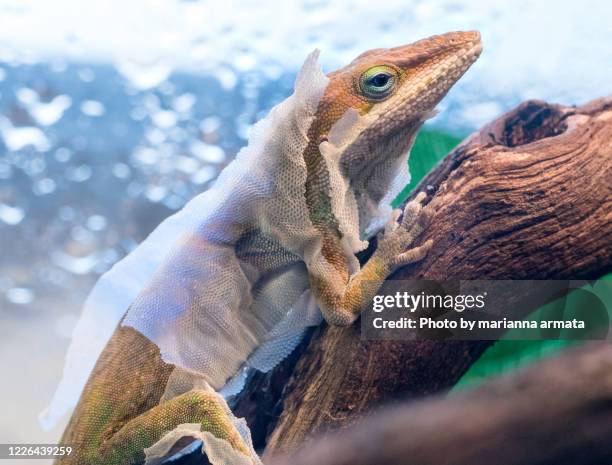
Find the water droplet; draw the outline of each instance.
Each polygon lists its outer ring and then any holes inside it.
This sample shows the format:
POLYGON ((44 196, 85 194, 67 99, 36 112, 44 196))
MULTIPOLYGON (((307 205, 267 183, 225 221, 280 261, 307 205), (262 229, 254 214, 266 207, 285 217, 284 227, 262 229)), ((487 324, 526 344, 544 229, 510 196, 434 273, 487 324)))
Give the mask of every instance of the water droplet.
POLYGON ((60 120, 64 114, 64 112, 72 105, 72 99, 66 95, 58 95, 49 102, 47 103, 38 102, 30 106, 29 112, 39 125, 44 126, 51 126, 60 120))
POLYGON ((158 86, 169 77, 172 71, 172 67, 168 63, 161 61, 150 63, 140 63, 133 61, 125 61, 118 64, 117 68, 130 83, 139 90, 146 90, 158 86))
POLYGON ((177 97, 173 100, 172 105, 175 111, 179 113, 186 113, 192 108, 196 101, 195 95, 188 93, 184 93, 177 97))
POLYGON ((34 192, 38 195, 46 195, 51 193, 55 191, 56 187, 56 183, 53 179, 49 178, 43 178, 36 183, 34 187, 34 192))
POLYGON ((77 167, 71 167, 66 170, 66 178, 74 182, 83 182, 88 180, 92 175, 93 171, 91 166, 83 164, 77 167))
POLYGON ((190 151, 196 156, 202 160, 209 163, 222 163, 226 159, 224 150, 220 147, 215 145, 207 144, 203 142, 196 140, 190 144, 190 151))
POLYGON ((22 166, 24 170, 28 175, 28 176, 33 177, 38 175, 44 172, 46 167, 46 163, 44 159, 39 156, 35 156, 35 157, 25 160, 22 166))
POLYGON ((33 146, 37 151, 42 152, 49 150, 51 144, 49 140, 39 128, 30 126, 18 127, 4 126, 6 127, 0 128, 0 132, 9 151, 17 151, 29 146, 33 146))
POLYGON ((160 144, 164 142, 166 138, 166 133, 159 128, 153 127, 146 131, 145 137, 151 145, 155 146, 160 144))
POLYGON ((81 244, 92 244, 95 240, 94 236, 91 231, 82 226, 78 225, 71 228, 71 238, 75 241, 81 244))
POLYGON ((133 157, 139 162, 146 165, 151 165, 156 164, 159 160, 159 151, 153 149, 148 147, 139 147, 133 151, 133 157))
POLYGON ((33 301, 35 296, 33 291, 31 289, 19 287, 15 287, 7 290, 5 294, 7 300, 13 304, 22 305, 28 304, 33 301))
POLYGON ((209 181, 215 177, 218 171, 211 166, 205 166, 192 175, 191 182, 197 185, 201 185, 209 181))
POLYGON ((81 103, 80 108, 81 112, 86 115, 92 117, 98 117, 102 116, 105 112, 105 107, 101 102, 93 100, 86 100, 81 103))
POLYGON ((176 166, 178 170, 188 174, 195 172, 199 168, 200 164, 198 161, 190 157, 181 156, 175 158, 176 166))
POLYGON ((91 272, 98 262, 99 261, 99 257, 97 253, 92 253, 86 256, 80 257, 75 257, 62 251, 55 251, 51 254, 51 258, 54 264, 71 273, 78 275, 85 275, 91 272))
POLYGON ((116 163, 113 167, 113 173, 116 177, 120 179, 124 179, 128 178, 130 174, 130 170, 129 166, 123 163, 116 163))
POLYGON ((236 75, 230 68, 224 67, 220 67, 215 70, 214 74, 217 79, 224 90, 228 91, 233 89, 236 85, 238 80, 236 75))
POLYGON ((100 231, 106 228, 107 224, 107 221, 105 217, 101 215, 92 215, 87 219, 87 223, 86 223, 88 228, 93 231, 100 231))
POLYGON ((204 134, 217 132, 221 125, 221 121, 219 117, 211 116, 206 118, 201 122, 200 127, 201 130, 204 134))
POLYGON ((67 147, 60 147, 55 151, 54 156, 57 161, 61 163, 64 163, 71 159, 72 153, 67 147))
POLYGON ((4 204, 0 204, 0 220, 9 225, 14 225, 18 224, 22 221, 25 216, 24 210, 18 207, 14 207, 4 204))
POLYGON ((32 89, 27 87, 23 87, 18 89, 15 93, 18 100, 23 104, 27 106, 31 105, 38 102, 39 98, 38 93, 32 89))
POLYGON ((154 124, 160 128, 165 129, 169 128, 176 125, 177 121, 177 116, 175 112, 166 110, 162 110, 155 112, 151 115, 151 119, 154 124))
POLYGON ((145 195, 150 201, 155 203, 159 202, 164 199, 168 192, 166 187, 162 186, 149 186, 146 190, 145 195))
POLYGON ((169 195, 163 200, 163 204, 167 207, 172 210, 177 210, 184 206, 185 202, 185 200, 181 197, 177 195, 169 195))

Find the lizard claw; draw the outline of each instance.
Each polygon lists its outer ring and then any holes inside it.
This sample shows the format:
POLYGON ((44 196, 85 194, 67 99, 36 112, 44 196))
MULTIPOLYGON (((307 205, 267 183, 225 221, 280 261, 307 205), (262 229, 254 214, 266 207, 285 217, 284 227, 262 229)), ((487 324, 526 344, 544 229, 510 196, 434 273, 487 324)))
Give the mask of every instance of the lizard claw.
POLYGON ((399 210, 394 210, 390 219, 385 227, 383 238, 379 246, 387 261, 394 268, 418 261, 424 258, 434 243, 430 240, 417 247, 407 249, 413 242, 430 224, 434 214, 433 208, 429 206, 423 207, 422 204, 426 197, 425 192, 420 192, 414 199, 405 206, 402 219, 400 223, 396 222, 399 216, 399 210))
POLYGON ((426 197, 426 195, 424 192, 420 192, 417 196, 404 207, 403 215, 402 220, 402 226, 406 228, 410 226, 414 223, 422 209, 423 208, 422 203, 426 197))
POLYGON ((391 213, 391 214, 388 221, 387 222, 384 227, 384 233, 385 235, 393 233, 400 225, 398 222, 398 220, 401 214, 402 214, 402 210, 398 209, 394 209, 391 213))
POLYGON ((419 261, 423 259, 427 254, 433 245, 433 241, 430 239, 423 244, 417 247, 412 248, 398 255, 395 260, 393 265, 397 267, 405 265, 419 261))

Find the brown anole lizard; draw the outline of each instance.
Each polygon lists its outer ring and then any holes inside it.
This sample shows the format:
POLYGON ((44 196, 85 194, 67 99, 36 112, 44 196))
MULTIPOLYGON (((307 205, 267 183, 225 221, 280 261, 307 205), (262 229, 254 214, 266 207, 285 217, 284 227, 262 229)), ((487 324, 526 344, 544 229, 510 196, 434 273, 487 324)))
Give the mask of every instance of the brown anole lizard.
POLYGON ((129 309, 103 351, 85 387, 61 442, 72 445, 74 452, 57 463, 64 465, 125 465, 159 461, 182 435, 203 438, 209 460, 216 465, 260 463, 247 436, 219 393, 247 367, 267 369, 289 352, 317 309, 330 325, 350 325, 394 268, 422 259, 433 245, 429 242, 410 248, 435 212, 423 206, 424 194, 420 194, 401 211, 391 211, 387 204, 405 181, 408 154, 417 132, 439 101, 478 57, 482 48, 478 32, 455 32, 425 39, 409 45, 365 52, 345 67, 325 76, 317 64, 317 53, 310 55, 297 78, 294 94, 271 111, 255 128, 249 144, 225 170, 210 191, 194 199, 173 222, 182 225, 170 248, 161 246, 154 233, 130 262, 154 261, 150 271, 131 284, 130 266, 120 266, 103 281, 116 285, 108 289, 130 288, 129 309), (366 247, 369 233, 386 223, 372 257, 361 267, 354 254, 366 247))

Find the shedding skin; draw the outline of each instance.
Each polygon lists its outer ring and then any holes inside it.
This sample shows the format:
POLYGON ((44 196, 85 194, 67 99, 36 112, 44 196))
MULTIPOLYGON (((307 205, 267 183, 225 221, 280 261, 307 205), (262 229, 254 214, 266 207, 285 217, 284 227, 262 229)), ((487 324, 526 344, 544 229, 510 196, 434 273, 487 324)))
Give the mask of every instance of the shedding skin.
POLYGON ((409 150, 420 127, 432 113, 435 106, 450 88, 478 57, 481 50, 480 37, 477 32, 457 32, 429 38, 410 45, 388 49, 378 49, 364 53, 346 67, 330 74, 331 81, 319 106, 317 117, 309 132, 310 143, 305 152, 305 157, 309 171, 306 193, 313 223, 322 230, 324 239, 321 256, 313 262, 307 263, 311 287, 327 322, 336 325, 349 325, 357 318, 365 302, 372 298, 384 281, 397 267, 422 259, 433 244, 428 242, 410 250, 406 250, 429 223, 433 213, 430 208, 421 208, 426 195, 422 193, 405 207, 402 223, 396 224, 397 212, 385 229, 376 251, 360 271, 351 275, 341 244, 342 235, 332 212, 329 179, 325 176, 324 161, 317 144, 326 139, 334 123, 349 109, 356 110, 371 122, 348 148, 342 156, 348 166, 349 176, 355 184, 367 181, 369 172, 383 161, 399 158, 409 150), (397 79, 394 91, 383 100, 369 98, 359 91, 359 78, 370 68, 383 65, 394 70, 397 79))
MULTIPOLYGON (((455 32, 426 39, 402 47, 372 50, 361 55, 347 66, 328 75, 329 81, 306 135, 308 142, 302 155, 307 171, 305 194, 310 220, 321 236, 320 250, 305 260, 311 290, 327 323, 335 325, 349 325, 356 319, 364 304, 379 288, 388 275, 397 267, 422 259, 433 245, 430 241, 409 249, 428 225, 434 213, 429 207, 422 207, 426 195, 421 193, 401 211, 394 211, 378 241, 378 249, 360 270, 350 269, 356 258, 347 256, 341 225, 334 211, 330 174, 322 153, 322 144, 327 143, 335 124, 349 111, 356 112, 364 125, 344 145, 339 159, 344 173, 355 192, 365 194, 356 198, 361 222, 367 221, 366 202, 381 202, 397 161, 404 162, 418 130, 440 100, 476 59, 482 50, 478 32, 455 32), (378 89, 387 86, 392 77, 391 87, 381 94, 378 89)), ((57 465, 135 465, 145 462, 144 449, 153 446, 168 432, 185 423, 200 423, 201 430, 227 441, 237 453, 257 464, 230 418, 228 406, 218 393, 194 389, 168 400, 161 400, 173 367, 163 361, 156 345, 130 327, 119 326, 99 359, 62 439, 62 443, 75 446, 75 454, 56 460, 57 465)))

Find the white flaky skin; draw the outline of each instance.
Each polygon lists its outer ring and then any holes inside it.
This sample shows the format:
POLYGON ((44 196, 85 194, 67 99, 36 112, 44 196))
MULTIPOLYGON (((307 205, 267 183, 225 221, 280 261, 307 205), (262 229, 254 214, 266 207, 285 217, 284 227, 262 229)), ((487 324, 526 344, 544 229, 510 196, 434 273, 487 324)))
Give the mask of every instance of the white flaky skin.
MULTIPOLYGON (((320 255, 321 236, 311 223, 304 195, 306 168, 302 154, 308 142, 306 133, 329 81, 317 63, 318 51, 314 51, 306 60, 296 80, 294 94, 273 109, 267 117, 255 125, 248 144, 224 170, 211 188, 193 199, 180 211, 166 220, 137 248, 102 276, 87 299, 82 316, 74 332, 62 379, 51 404, 41 416, 43 426, 49 427, 74 407, 97 359, 118 324, 134 327, 158 346, 164 360, 177 366, 166 389, 165 398, 173 397, 195 387, 204 388, 209 386, 227 396, 238 393, 242 388, 247 371, 252 368, 268 371, 285 358, 299 342, 305 328, 320 323, 320 313, 308 287, 308 277, 304 262, 320 255)), ((364 118, 351 110, 332 127, 329 140, 320 147, 330 173, 334 213, 340 222, 347 259, 355 269, 359 266, 354 254, 366 247, 354 193, 340 166, 340 154, 365 125, 364 118)), ((407 172, 400 168, 400 181, 392 186, 405 185, 407 172)), ((406 156, 396 164, 406 167, 406 156)))
MULTIPOLYGON (((327 101, 321 102, 330 82, 317 64, 318 50, 308 57, 296 79, 294 93, 254 127, 249 143, 223 171, 211 189, 193 199, 182 210, 162 223, 141 245, 102 277, 86 301, 82 318, 75 329, 62 380, 51 405, 41 417, 43 425, 48 426, 74 406, 102 350, 118 324, 135 329, 158 347, 163 360, 175 367, 165 387, 162 402, 192 390, 215 391, 251 454, 251 463, 259 464, 245 425, 233 416, 223 399, 241 391, 248 370, 269 371, 295 348, 307 327, 320 323, 321 314, 309 287, 312 282, 325 317, 331 324, 350 324, 357 316, 361 303, 353 298, 360 282, 376 274, 372 271, 394 266, 420 259, 432 244, 405 251, 423 226, 403 224, 383 236, 375 253, 380 268, 361 268, 355 254, 368 246, 367 235, 389 220, 390 201, 408 181, 407 161, 409 149, 420 126, 443 95, 480 53, 478 33, 450 33, 384 52, 411 70, 410 77, 390 98, 364 112, 349 108, 336 120, 324 138, 309 140, 310 128, 317 128, 319 103, 325 112, 327 101), (332 258, 347 268, 348 284, 322 250, 336 226, 340 243, 332 258), (312 143, 318 143, 326 177, 313 170, 312 143), (308 203, 312 190, 329 198, 329 202, 308 203), (322 229, 319 215, 330 215, 338 223, 322 229)), ((169 444, 186 434, 203 440, 205 453, 214 465, 235 465, 245 458, 226 441, 198 431, 197 425, 183 424, 170 431, 146 451, 147 463, 154 464, 169 451, 169 444)), ((374 56, 382 51, 373 50, 363 56, 374 56)))
MULTIPOLYGON (((309 288, 309 271, 320 278, 334 271, 322 255, 322 228, 313 226, 306 194, 307 169, 303 153, 310 142, 307 135, 330 81, 319 68, 317 50, 308 57, 296 80, 294 93, 254 126, 249 143, 223 171, 210 189, 192 200, 179 212, 163 222, 138 248, 103 275, 89 296, 73 337, 61 382, 48 409, 41 416, 42 426, 49 427, 74 406, 99 356, 118 324, 134 328, 158 346, 163 360, 175 366, 163 396, 166 400, 194 388, 214 390, 227 397, 241 391, 248 369, 270 370, 295 348, 306 327, 319 323, 321 315, 309 288)), ((350 108, 337 120, 319 146, 329 179, 326 193, 341 236, 340 245, 351 277, 361 268, 354 254, 368 246, 367 235, 387 221, 390 201, 409 180, 407 165, 408 151, 420 126, 432 113, 432 108, 476 58, 481 50, 477 32, 435 37, 384 52, 407 62, 401 65, 411 67, 410 79, 390 98, 364 113, 350 108)), ((347 283, 330 277, 329 285, 342 297, 347 283)))
MULTIPOLYGON (((41 415, 42 427, 49 427, 74 407, 97 359, 118 324, 133 327, 159 346, 163 361, 178 366, 167 387, 165 396, 180 394, 191 388, 209 386, 227 397, 240 391, 249 368, 268 371, 285 358, 298 344, 305 329, 320 322, 320 313, 308 287, 308 277, 304 262, 320 258, 321 237, 310 221, 304 193, 306 170, 303 153, 308 141, 306 134, 329 81, 317 63, 318 51, 314 51, 306 60, 296 80, 294 94, 271 110, 270 114, 254 126, 249 143, 223 171, 212 187, 189 202, 183 209, 160 224, 143 243, 101 277, 89 296, 72 338, 62 379, 50 406, 41 415), (248 257, 257 253, 256 263, 248 257)), ((409 180, 406 161, 409 154, 394 160, 388 171, 394 171, 395 181, 387 184, 388 194, 379 204, 358 207, 354 189, 341 166, 341 155, 370 121, 350 109, 331 129, 329 138, 320 148, 330 174, 334 214, 339 221, 347 260, 354 272, 359 266, 354 254, 367 246, 363 224, 364 210, 374 226, 383 224, 388 217, 390 201, 409 180)))
MULTIPOLYGON (((178 424, 144 451, 147 465, 159 463, 181 436, 190 436, 203 441, 203 450, 213 465, 260 464, 244 421, 234 417, 224 399, 241 391, 249 369, 270 370, 294 349, 308 326, 319 323, 323 314, 328 323, 344 325, 354 322, 368 296, 362 295, 364 282, 374 279, 380 285, 395 267, 422 259, 432 245, 430 241, 406 251, 430 220, 433 211, 422 209, 423 193, 407 205, 402 224, 396 224, 389 203, 408 181, 407 157, 417 132, 440 99, 478 56, 481 50, 479 34, 473 31, 434 36, 405 46, 367 51, 342 70, 325 77, 317 62, 318 50, 308 57, 296 79, 294 93, 254 127, 249 143, 220 175, 211 189, 195 198, 180 211, 165 221, 135 250, 102 277, 89 296, 69 350, 63 378, 51 404, 40 419, 48 427, 75 405, 97 360, 118 325, 131 327, 156 345, 164 362, 174 367, 157 408, 164 409, 184 393, 202 391, 224 409, 228 438, 240 434, 243 447, 200 430, 203 424, 178 424), (380 98, 373 95, 375 85, 362 81, 365 68, 382 63, 396 82, 392 92, 380 98), (368 246, 367 236, 387 223, 374 255, 361 268, 355 254, 368 246)), ((92 434, 91 425, 74 426, 73 434, 92 434)), ((134 361, 128 354, 119 363, 134 361)))
MULTIPOLYGON (((122 324, 135 328, 159 346, 163 359, 201 377, 217 391, 249 365, 268 371, 288 354, 299 341, 304 328, 320 322, 320 315, 309 293, 306 269, 298 258, 315 252, 321 241, 310 223, 303 193, 306 175, 302 153, 308 141, 305 135, 329 81, 317 63, 318 51, 314 51, 306 60, 296 80, 294 94, 271 110, 270 114, 254 126, 249 143, 223 171, 210 189, 191 200, 183 209, 164 221, 131 253, 102 276, 87 299, 81 318, 75 329, 67 357, 63 377, 50 405, 40 416, 42 427, 49 427, 74 407, 100 353, 125 314, 122 324), (249 255, 249 247, 258 247, 269 257, 259 266, 244 262, 237 256, 236 241, 254 226, 257 230, 241 251, 243 255, 249 255), (262 291, 254 299, 250 288, 265 274, 262 291), (269 234, 282 238, 282 244, 270 244, 269 234), (284 256, 278 258, 280 249, 285 249, 284 256)), ((240 391, 241 383, 235 380, 228 385, 228 395, 240 391)))

